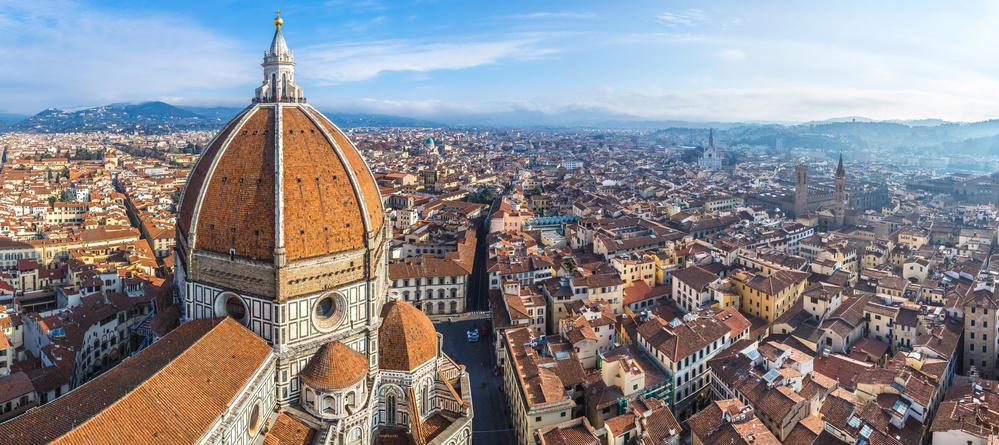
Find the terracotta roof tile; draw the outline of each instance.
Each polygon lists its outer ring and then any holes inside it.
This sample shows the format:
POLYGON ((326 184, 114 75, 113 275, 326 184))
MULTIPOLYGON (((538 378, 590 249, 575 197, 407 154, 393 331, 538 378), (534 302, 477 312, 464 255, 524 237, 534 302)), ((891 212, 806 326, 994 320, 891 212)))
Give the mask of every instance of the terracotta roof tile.
MULTIPOLYGON (((202 188, 204 194, 197 218, 195 247, 229 255, 230 249, 235 249, 237 255, 264 260, 272 260, 275 240, 275 197, 274 186, 275 114, 273 108, 258 108, 249 118, 223 152, 207 185, 202 188)), ((186 194, 194 194, 189 198, 194 201, 200 191, 189 186, 186 194)), ((186 195, 184 207, 190 202, 186 195)))
POLYGON ((242 388, 273 350, 260 337, 230 318, 190 320, 162 339, 98 377, 59 398, 8 422, 0 424, 0 444, 30 445, 52 443, 76 444, 137 443, 179 444, 195 443, 232 402, 242 388), (176 397, 181 391, 185 397, 176 397))
POLYGON ((389 370, 410 371, 437 356, 437 334, 432 322, 425 314, 408 303, 395 299, 384 306, 382 312, 383 321, 379 333, 380 338, 379 351, 379 368, 389 370))
POLYGON ((275 421, 270 430, 266 435, 263 442, 264 445, 309 445, 313 444, 317 431, 304 423, 281 412, 275 421))
POLYGON ((331 341, 321 347, 302 370, 299 376, 305 384, 317 389, 332 390, 343 389, 353 386, 366 376, 368 369, 368 361, 366 357, 348 346, 338 341, 331 341))

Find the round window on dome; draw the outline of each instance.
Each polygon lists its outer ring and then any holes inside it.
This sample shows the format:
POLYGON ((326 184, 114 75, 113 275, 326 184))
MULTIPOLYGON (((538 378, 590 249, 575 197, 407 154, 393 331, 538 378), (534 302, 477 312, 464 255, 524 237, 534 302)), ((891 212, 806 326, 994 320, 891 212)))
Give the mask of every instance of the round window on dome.
POLYGON ((340 325, 346 315, 347 309, 347 302, 345 298, 341 293, 333 292, 322 296, 316 301, 313 310, 313 321, 316 327, 321 331, 331 331, 340 325))

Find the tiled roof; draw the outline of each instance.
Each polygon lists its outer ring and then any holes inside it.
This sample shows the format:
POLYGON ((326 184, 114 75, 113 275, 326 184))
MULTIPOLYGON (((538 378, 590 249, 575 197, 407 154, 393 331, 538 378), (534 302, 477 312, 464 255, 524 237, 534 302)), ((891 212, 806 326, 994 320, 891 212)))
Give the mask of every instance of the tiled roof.
POLYGON ((368 359, 355 350, 338 341, 331 341, 321 347, 302 370, 299 376, 305 384, 314 388, 326 390, 336 390, 351 387, 364 378, 368 370, 368 359))
POLYGON ((546 428, 540 429, 538 433, 541 445, 597 445, 602 443, 591 428, 586 418, 577 418, 546 428))
POLYGON ((425 314, 408 303, 398 300, 393 300, 384 306, 382 312, 383 322, 379 332, 380 339, 379 350, 379 367, 386 370, 411 371, 437 356, 437 334, 432 322, 425 314))
POLYGON ((745 421, 735 422, 726 420, 724 416, 726 411, 738 414, 745 406, 736 399, 716 401, 689 419, 688 424, 692 434, 697 436, 701 443, 740 445, 780 445, 779 441, 760 420, 750 413, 745 421))
MULTIPOLYGON (((180 229, 184 230, 184 214, 189 211, 196 213, 196 226, 197 239, 194 247, 227 254, 234 248, 237 255, 264 260, 272 260, 275 241, 275 222, 274 161, 275 139, 274 135, 275 119, 273 109, 256 109, 242 127, 234 128, 237 132, 229 144, 220 149, 219 158, 213 172, 206 172, 204 179, 197 179, 193 176, 200 171, 200 165, 193 171, 181 202, 182 217, 180 229), (202 189, 195 189, 191 186, 208 181, 202 189), (199 208, 198 198, 203 195, 199 208)), ((239 119, 235 119, 228 125, 238 127, 239 119)))
POLYGON ((264 438, 263 445, 313 445, 317 431, 304 423, 281 412, 275 421, 270 430, 264 438))
POLYGON ((693 266, 675 270, 670 273, 675 278, 683 282, 698 292, 703 292, 709 284, 719 279, 717 275, 711 273, 698 266, 693 266))
POLYGON ((672 328, 659 318, 655 318, 638 327, 638 332, 652 347, 661 351, 674 362, 693 354, 717 340, 722 340, 726 334, 730 333, 730 327, 720 320, 712 316, 695 318, 695 320, 684 322, 672 328))
POLYGON ((0 403, 5 402, 35 391, 35 389, 28 375, 23 372, 18 372, 0 377, 0 403))
POLYGON ((281 108, 281 116, 276 116, 275 107, 256 105, 231 121, 204 153, 189 177, 181 202, 177 228, 183 236, 195 231, 198 235, 192 247, 227 254, 234 248, 237 255, 268 261, 273 259, 277 233, 275 224, 277 171, 282 179, 281 187, 283 236, 287 260, 307 258, 364 247, 367 222, 376 233, 384 222, 381 197, 370 170, 345 135, 319 113, 307 105, 288 105, 281 108))
POLYGON ((427 418, 420 423, 420 432, 425 442, 430 442, 454 422, 453 421, 438 413, 427 418))
POLYGON ((155 343, 107 372, 59 398, 8 422, 0 424, 0 442, 24 445, 53 443, 78 444, 136 443, 185 444, 195 443, 225 411, 273 350, 264 340, 230 318, 192 320, 155 343))

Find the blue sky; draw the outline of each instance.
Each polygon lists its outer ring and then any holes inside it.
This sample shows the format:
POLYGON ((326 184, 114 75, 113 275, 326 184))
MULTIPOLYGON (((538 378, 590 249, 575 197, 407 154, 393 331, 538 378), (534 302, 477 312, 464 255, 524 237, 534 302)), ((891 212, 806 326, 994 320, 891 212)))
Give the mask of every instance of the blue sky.
POLYGON ((261 80, 261 58, 273 35, 273 10, 283 10, 285 38, 296 55, 298 81, 313 104, 325 110, 373 112, 427 118, 520 111, 625 115, 654 119, 777 121, 795 122, 844 116, 896 119, 940 118, 967 122, 999 117, 999 59, 995 53, 999 5, 994 2, 706 2, 582 1, 335 0, 325 1, 146 1, 0 0, 0 95, 0 112, 32 114, 48 106, 69 109, 119 102, 159 100, 181 105, 244 106, 261 80))

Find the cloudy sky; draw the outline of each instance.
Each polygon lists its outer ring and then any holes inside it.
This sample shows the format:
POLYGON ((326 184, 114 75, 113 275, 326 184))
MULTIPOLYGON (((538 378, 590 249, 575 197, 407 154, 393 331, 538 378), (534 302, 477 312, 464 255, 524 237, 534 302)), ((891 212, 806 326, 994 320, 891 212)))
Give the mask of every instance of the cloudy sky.
POLYGON ((938 118, 965 121, 999 118, 999 25, 999 2, 840 1, 824 2, 510 0, 504 1, 421 0, 415 1, 353 0, 308 1, 0 0, 0 112, 32 114, 49 107, 68 109, 157 99, 180 105, 244 106, 262 79, 261 58, 273 35, 273 10, 283 10, 285 38, 296 55, 298 80, 311 103, 325 110, 372 112, 427 118, 510 111, 607 113, 655 119, 779 121, 793 122, 849 116, 889 119, 938 118))

